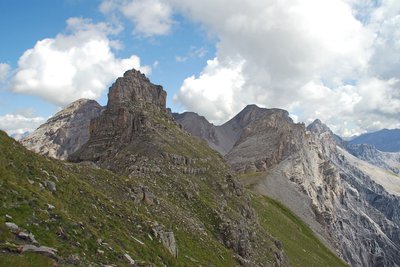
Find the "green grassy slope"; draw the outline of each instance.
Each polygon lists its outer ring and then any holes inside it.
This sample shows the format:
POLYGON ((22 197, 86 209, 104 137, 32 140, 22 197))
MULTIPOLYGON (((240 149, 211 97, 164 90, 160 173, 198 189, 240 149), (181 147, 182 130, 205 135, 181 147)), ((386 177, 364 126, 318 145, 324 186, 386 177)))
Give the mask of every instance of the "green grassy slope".
MULTIPOLYGON (((230 221, 243 218, 243 202, 247 195, 220 198, 224 194, 232 195, 221 177, 227 174, 227 166, 221 163, 218 154, 212 152, 200 141, 193 142, 190 137, 181 136, 179 140, 188 144, 182 147, 192 147, 186 151, 177 151, 175 146, 166 144, 173 153, 185 154, 209 159, 205 161, 199 160, 193 167, 208 167, 207 173, 199 175, 188 175, 172 170, 159 174, 146 177, 131 177, 121 176, 88 164, 74 164, 45 158, 28 151, 0 130, 0 266, 52 266, 54 262, 62 266, 73 265, 80 266, 114 264, 125 267, 129 262, 123 254, 127 254, 141 266, 146 266, 150 263, 160 266, 237 266, 233 251, 223 244, 220 235, 221 217, 230 221), (25 232, 33 234, 40 245, 58 249, 54 258, 35 253, 20 253, 21 247, 31 242, 22 239, 5 226, 5 222, 14 222, 25 232), (158 223, 174 233, 179 252, 175 259, 153 234, 153 226, 158 223), (143 186, 147 187, 154 195, 154 203, 146 203, 131 197, 131 192, 135 192, 143 186), (54 182, 57 191, 53 192, 47 186, 47 182, 54 182)), ((340 266, 345 265, 336 258, 314 237, 309 229, 286 209, 270 199, 253 195, 251 199, 260 223, 252 226, 256 234, 251 238, 259 245, 253 248, 252 257, 259 266, 271 266, 275 265, 276 243, 271 235, 280 240, 292 266, 340 266)))
POLYGON ((252 195, 253 205, 259 216, 262 226, 271 234, 276 238, 281 241, 285 252, 288 257, 291 266, 300 266, 317 267, 322 266, 326 267, 330 266, 334 267, 343 266, 348 266, 319 241, 310 228, 287 208, 280 203, 266 196, 252 195))
MULTIPOLYGON (((169 200, 158 198, 159 205, 148 205, 141 202, 137 203, 127 196, 127 188, 137 188, 140 180, 116 175, 108 171, 97 169, 87 165, 66 163, 41 157, 25 149, 18 143, 0 131, 0 266, 47 266, 49 259, 36 254, 29 253, 19 254, 20 246, 29 242, 19 238, 4 225, 6 221, 15 223, 26 232, 32 233, 40 245, 57 249, 57 262, 62 265, 74 263, 83 266, 91 264, 116 264, 124 267, 128 262, 124 256, 125 252, 137 262, 152 263, 157 265, 182 266, 204 265, 209 266, 234 266, 233 253, 218 241, 210 230, 198 231, 191 229, 195 223, 184 221, 190 217, 185 210, 169 200), (168 229, 172 229, 178 244, 179 256, 175 259, 152 234, 152 227, 156 222, 162 224, 168 229), (45 185, 46 180, 56 183, 57 192, 51 192, 45 185)), ((207 213, 207 207, 199 206, 203 213, 207 213)), ((196 207, 186 206, 187 209, 196 207)))

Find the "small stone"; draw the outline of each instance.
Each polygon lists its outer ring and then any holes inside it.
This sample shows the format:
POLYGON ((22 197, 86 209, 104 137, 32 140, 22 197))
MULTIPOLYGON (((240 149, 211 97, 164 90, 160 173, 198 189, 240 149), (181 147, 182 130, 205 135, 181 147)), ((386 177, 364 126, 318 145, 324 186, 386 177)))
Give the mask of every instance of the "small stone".
POLYGON ((55 206, 51 205, 52 204, 47 204, 48 209, 51 210, 55 209, 55 206))
POLYGON ((37 244, 38 244, 38 243, 35 238, 33 234, 31 233, 27 233, 22 231, 18 233, 18 237, 24 240, 26 240, 32 243, 37 244))
POLYGON ((67 263, 74 265, 79 265, 79 264, 81 260, 79 256, 80 255, 74 254, 72 255, 70 255, 67 260, 67 263))
POLYGON ((59 182, 58 177, 54 175, 50 176, 57 182, 59 182))
POLYGON ((42 246, 38 247, 34 245, 23 245, 22 248, 22 252, 35 252, 51 256, 55 256, 55 254, 57 251, 56 249, 44 246, 42 246))
POLYGON ((56 184, 54 182, 50 181, 46 181, 47 188, 52 192, 56 192, 57 191, 56 188, 56 184))
POLYGON ((19 227, 14 223, 10 222, 6 222, 5 224, 10 230, 14 231, 18 231, 19 229, 19 227))
POLYGON ((8 219, 12 219, 12 216, 11 216, 7 214, 4 216, 8 219))
POLYGON ((135 263, 135 262, 130 256, 130 254, 129 256, 126 252, 124 255, 127 260, 128 260, 131 265, 134 265, 135 263))
POLYGON ((104 251, 99 249, 97 251, 98 254, 104 254, 104 251))

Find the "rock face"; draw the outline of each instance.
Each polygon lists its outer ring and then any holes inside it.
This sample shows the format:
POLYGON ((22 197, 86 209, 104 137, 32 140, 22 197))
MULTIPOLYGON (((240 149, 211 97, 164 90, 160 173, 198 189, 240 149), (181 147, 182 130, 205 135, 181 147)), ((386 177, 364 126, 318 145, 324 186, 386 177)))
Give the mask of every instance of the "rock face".
POLYGON ((299 149, 300 144, 293 142, 293 137, 303 142, 306 132, 297 130, 305 127, 301 124, 294 124, 289 116, 287 111, 276 109, 266 110, 264 116, 256 119, 247 125, 240 138, 233 148, 225 157, 232 166, 235 172, 240 173, 262 172, 286 158, 299 149))
POLYGON ((122 167, 126 167, 128 159, 120 158, 119 150, 126 149, 130 147, 139 146, 147 150, 150 154, 156 150, 159 144, 152 142, 152 136, 156 131, 156 127, 161 132, 163 127, 154 120, 154 114, 160 115, 160 119, 168 123, 169 117, 166 111, 166 93, 161 86, 152 84, 146 76, 138 71, 134 70, 126 71, 123 77, 118 78, 109 90, 107 106, 99 117, 93 119, 90 124, 90 140, 80 149, 74 154, 70 156, 70 160, 75 161, 93 161, 104 167, 120 173, 122 167))
POLYGON ((142 107, 149 104, 157 107, 166 111, 166 93, 161 86, 152 84, 146 76, 138 71, 134 70, 126 71, 123 77, 118 78, 111 88, 108 97, 108 103, 107 105, 108 109, 118 110, 121 105, 129 105, 133 103, 138 107, 142 107))
POLYGON ((322 241, 352 266, 400 266, 400 258, 397 253, 400 249, 400 178, 395 173, 391 174, 367 163, 351 155, 344 149, 347 144, 318 119, 306 128, 304 124, 295 124, 284 110, 275 109, 271 110, 261 109, 264 111, 248 119, 244 116, 237 116, 228 123, 235 133, 226 136, 235 136, 232 147, 225 156, 235 172, 253 174, 258 173, 257 178, 252 183, 252 188, 255 192, 273 197, 288 207, 308 224, 322 241))
POLYGON ((351 144, 367 144, 372 145, 379 150, 385 152, 400 152, 400 129, 384 129, 379 131, 371 133, 364 134, 355 138, 349 142, 351 144))
POLYGON ((193 138, 176 123, 165 107, 166 94, 162 87, 151 83, 144 75, 132 69, 127 72, 113 84, 109 92, 109 102, 99 117, 92 120, 90 126, 90 137, 87 143, 69 157, 69 160, 75 162, 90 161, 101 167, 126 176, 133 180, 139 180, 143 182, 141 189, 131 189, 129 193, 136 202, 141 202, 149 208, 149 212, 160 212, 160 206, 170 211, 161 216, 173 216, 175 228, 168 230, 163 227, 152 227, 153 234, 174 257, 178 257, 179 238, 177 234, 183 222, 185 228, 191 228, 190 234, 200 234, 206 239, 208 235, 204 229, 208 229, 213 237, 218 238, 220 244, 233 251, 239 262, 249 266, 262 266, 270 255, 280 255, 275 261, 283 265, 288 265, 282 250, 261 227, 251 206, 250 198, 232 175, 229 168, 217 153, 206 146, 203 141, 193 138), (179 206, 191 207, 185 211, 185 215, 171 212, 179 206), (173 200, 174 206, 165 208, 165 199, 173 200), (201 209, 205 211, 204 215, 193 211, 201 209), (179 216, 179 223, 175 216, 179 216))
POLYGON ((387 170, 392 172, 396 174, 400 174, 400 153, 396 153, 384 152, 377 150, 374 146, 366 144, 349 144, 345 147, 351 154, 360 159, 370 163, 371 164, 387 170))
POLYGON ((33 151, 40 154, 51 157, 64 160, 65 159, 89 140, 89 128, 90 120, 99 116, 101 112, 102 108, 95 100, 81 99, 72 103, 51 118, 31 134, 21 141, 24 146, 33 151))
POLYGON ((227 154, 232 149, 234 145, 239 139, 242 133, 249 123, 253 122, 264 114, 268 112, 268 109, 260 108, 255 105, 247 105, 242 111, 229 121, 220 126, 216 126, 208 122, 204 117, 192 112, 188 112, 181 114, 174 113, 172 114, 176 121, 182 125, 184 129, 193 135, 208 141, 209 146, 223 155, 227 154))
POLYGON ((374 169, 370 170, 364 168, 363 162, 353 157, 338 145, 338 140, 326 126, 319 121, 314 122, 307 130, 303 124, 294 124, 286 113, 277 111, 257 120, 253 126, 243 133, 239 141, 226 156, 236 172, 265 172, 253 188, 256 192, 269 195, 282 202, 309 224, 314 231, 332 248, 344 259, 353 266, 398 266, 400 262, 398 254, 400 247, 400 222, 399 218, 400 188, 398 183, 399 177, 389 175, 385 176, 374 169))

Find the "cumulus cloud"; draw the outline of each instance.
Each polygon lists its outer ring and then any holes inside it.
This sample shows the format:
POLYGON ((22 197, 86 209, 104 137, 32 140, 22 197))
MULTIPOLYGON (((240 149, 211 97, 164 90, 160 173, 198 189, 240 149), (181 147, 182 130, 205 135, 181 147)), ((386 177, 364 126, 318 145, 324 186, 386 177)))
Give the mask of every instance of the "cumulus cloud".
POLYGON ((125 71, 132 68, 139 69, 146 73, 150 72, 150 67, 141 67, 139 57, 132 55, 131 57, 121 59, 116 57, 111 49, 120 47, 119 43, 110 39, 110 35, 118 33, 121 29, 105 23, 94 24, 90 20, 79 18, 69 18, 67 22, 67 34, 60 34, 55 37, 38 41, 33 48, 28 50, 19 58, 17 70, 11 81, 11 91, 18 93, 36 95, 56 105, 65 105, 77 99, 82 98, 98 99, 111 82, 125 71))
POLYGON ((108 14, 120 13, 134 24, 134 33, 146 36, 147 37, 157 35, 164 35, 169 33, 174 22, 172 18, 172 9, 168 4, 161 0, 137 0, 133 1, 121 0, 107 0, 101 3, 100 9, 103 13, 108 14))
POLYGON ((0 129, 6 131, 9 135, 16 136, 20 136, 27 132, 31 132, 33 131, 39 126, 46 121, 46 119, 42 117, 34 116, 27 116, 23 114, 8 114, 0 116, 0 129))
POLYGON ((209 60, 206 67, 197 79, 195 76, 186 78, 178 94, 174 96, 174 101, 180 101, 190 107, 196 106, 198 108, 195 110, 201 114, 207 114, 208 119, 214 122, 219 122, 232 114, 232 107, 239 105, 239 101, 243 103, 244 99, 235 99, 235 93, 241 90, 244 83, 244 79, 241 75, 244 62, 236 63, 236 61, 230 61, 234 65, 229 65, 225 67, 221 66, 217 58, 213 60, 209 60))
MULTIPOLYGON (((400 2, 391 0, 374 1, 360 0, 311 0, 307 1, 297 0, 255 0, 251 1, 227 0, 180 1, 176 0, 151 0, 166 7, 161 21, 171 22, 174 14, 179 14, 200 25, 218 40, 216 45, 217 51, 214 59, 209 60, 201 73, 187 78, 173 99, 185 109, 200 113, 216 123, 222 123, 234 115, 247 104, 255 103, 261 106, 284 108, 300 121, 309 122, 316 118, 322 119, 338 133, 347 136, 384 127, 391 128, 400 126, 398 117, 400 102, 400 2)), ((123 13, 122 8, 137 4, 137 0, 105 0, 103 5, 123 13)), ((188 59, 187 55, 175 57, 177 61, 182 62, 188 59)), ((137 16, 132 21, 137 29, 140 24, 137 16)))
POLYGON ((10 68, 11 69, 9 65, 5 63, 0 63, 0 82, 5 81, 8 76, 10 72, 10 68))
POLYGON ((292 0, 280 1, 264 0, 245 2, 237 0, 203 1, 182 1, 170 0, 171 5, 190 19, 203 25, 209 32, 218 36, 216 60, 209 61, 202 74, 185 81, 174 99, 188 110, 193 110, 219 122, 223 122, 243 108, 244 103, 256 103, 262 106, 286 108, 301 121, 309 122, 316 118, 324 119, 338 134, 349 135, 385 127, 400 127, 399 120, 395 114, 399 113, 400 43, 400 21, 398 1, 383 1, 373 4, 369 1, 337 0, 322 1, 314 0, 308 1, 292 0), (234 77, 226 77, 218 75, 220 69, 231 69, 242 82, 241 86, 220 88, 208 82, 210 77, 215 77, 217 84, 228 84, 234 77), (203 109, 210 102, 214 108, 203 109), (200 88, 198 84, 208 85, 200 88), (231 58, 237 58, 236 64, 231 58), (201 102, 192 101, 200 98, 201 102))

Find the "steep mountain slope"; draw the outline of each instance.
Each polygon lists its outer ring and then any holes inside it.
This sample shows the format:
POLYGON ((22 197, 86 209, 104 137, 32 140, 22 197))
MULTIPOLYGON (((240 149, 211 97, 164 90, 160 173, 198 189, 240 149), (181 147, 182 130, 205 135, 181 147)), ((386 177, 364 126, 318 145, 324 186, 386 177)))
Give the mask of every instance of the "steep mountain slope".
POLYGON ((384 129, 379 131, 371 133, 364 134, 355 138, 349 142, 351 144, 367 144, 372 145, 381 151, 386 152, 400 152, 400 129, 384 129))
POLYGON ((353 266, 398 266, 400 262, 398 254, 400 247, 400 222, 399 218, 400 208, 399 188, 394 187, 386 188, 391 194, 384 189, 391 183, 396 185, 400 177, 394 175, 380 176, 361 167, 363 162, 353 157, 337 145, 337 141, 330 130, 318 120, 308 130, 301 124, 294 124, 286 113, 279 111, 259 119, 249 127, 226 157, 236 171, 240 173, 250 173, 259 172, 258 177, 252 178, 251 185, 255 192, 268 195, 280 201, 308 223, 319 236, 353 266))
MULTIPOLYGON (((150 193, 150 187, 144 186, 142 177, 130 178, 116 175, 108 171, 102 170, 92 164, 76 164, 46 159, 27 150, 0 131, 0 199, 2 204, 0 208, 0 266, 54 266, 55 262, 60 266, 99 266, 114 264, 125 267, 134 260, 137 266, 148 266, 152 263, 158 266, 232 266, 236 265, 232 250, 227 249, 215 236, 209 222, 199 224, 199 217, 210 217, 206 206, 194 206, 192 201, 178 196, 188 188, 165 187, 166 194, 175 196, 173 201, 156 191, 150 193)), ((287 252, 291 266, 345 266, 316 240, 309 229, 278 203, 252 194, 251 201, 261 221, 261 231, 267 240, 258 248, 271 257, 273 261, 262 261, 258 266, 277 266, 274 254, 281 256, 280 262, 285 266, 281 247, 287 252), (271 239, 265 231, 272 233, 275 237, 282 239, 282 243, 276 240, 272 244, 267 241, 271 239)), ((199 193, 203 196, 207 195, 204 186, 199 193)), ((189 195, 189 190, 182 193, 189 195)))
POLYGON ((193 135, 205 140, 206 140, 209 146, 222 154, 226 153, 221 140, 224 140, 225 138, 220 132, 218 126, 215 126, 207 121, 204 117, 197 114, 193 112, 186 112, 181 114, 176 113, 172 113, 172 115, 176 121, 182 125, 184 129, 193 135))
POLYGON ((387 170, 392 172, 396 174, 400 174, 400 153, 396 153, 384 152, 377 150, 374 146, 366 144, 348 144, 346 147, 347 151, 356 157, 365 161, 371 164, 387 170))
POLYGON ((203 141, 191 137, 176 124, 166 111, 165 104, 166 94, 162 87, 151 83, 144 75, 133 70, 125 73, 123 77, 119 78, 110 89, 107 107, 98 118, 92 120, 89 141, 69 157, 73 162, 89 161, 119 174, 126 175, 134 179, 139 179, 148 190, 148 194, 157 196, 159 206, 163 207, 164 202, 173 203, 175 211, 171 212, 171 208, 155 209, 151 212, 163 216, 169 225, 174 225, 178 229, 187 229, 187 235, 214 238, 233 252, 238 262, 247 265, 258 265, 285 264, 284 256, 271 237, 259 224, 254 211, 251 207, 249 197, 231 174, 227 165, 223 162, 218 153, 210 149, 203 141))
POLYGON ((207 121, 204 117, 192 112, 188 112, 181 114, 174 113, 173 116, 177 122, 181 124, 185 130, 194 135, 207 141, 210 147, 214 149, 223 155, 228 153, 239 139, 242 133, 249 124, 269 111, 268 109, 260 108, 255 105, 248 105, 232 119, 220 126, 215 126, 207 121))
MULTIPOLYGON (((114 264, 126 266, 133 260, 140 266, 147 266, 151 263, 161 266, 165 264, 169 266, 189 266, 194 264, 220 266, 231 266, 235 264, 233 253, 217 240, 214 232, 211 213, 208 221, 204 218, 209 215, 207 206, 185 199, 177 195, 192 193, 185 188, 164 188, 165 193, 161 194, 157 191, 151 192, 149 187, 145 186, 142 179, 118 176, 108 171, 102 170, 92 164, 74 164, 46 159, 25 149, 21 145, 0 132, 0 147, 2 152, 0 156, 0 198, 2 204, 0 208, 0 266, 53 266, 53 260, 62 265, 99 266, 114 264), (181 204, 175 205, 178 200, 181 204)), ((279 252, 264 231, 265 243, 261 243, 267 250, 266 258, 271 257, 270 266, 274 260, 274 251, 279 252)))
POLYGON ((21 140, 22 144, 29 149, 37 153, 59 159, 66 159, 70 154, 74 152, 89 139, 89 128, 90 120, 99 116, 102 108, 95 100, 81 99, 72 103, 51 118, 32 133, 21 140))

